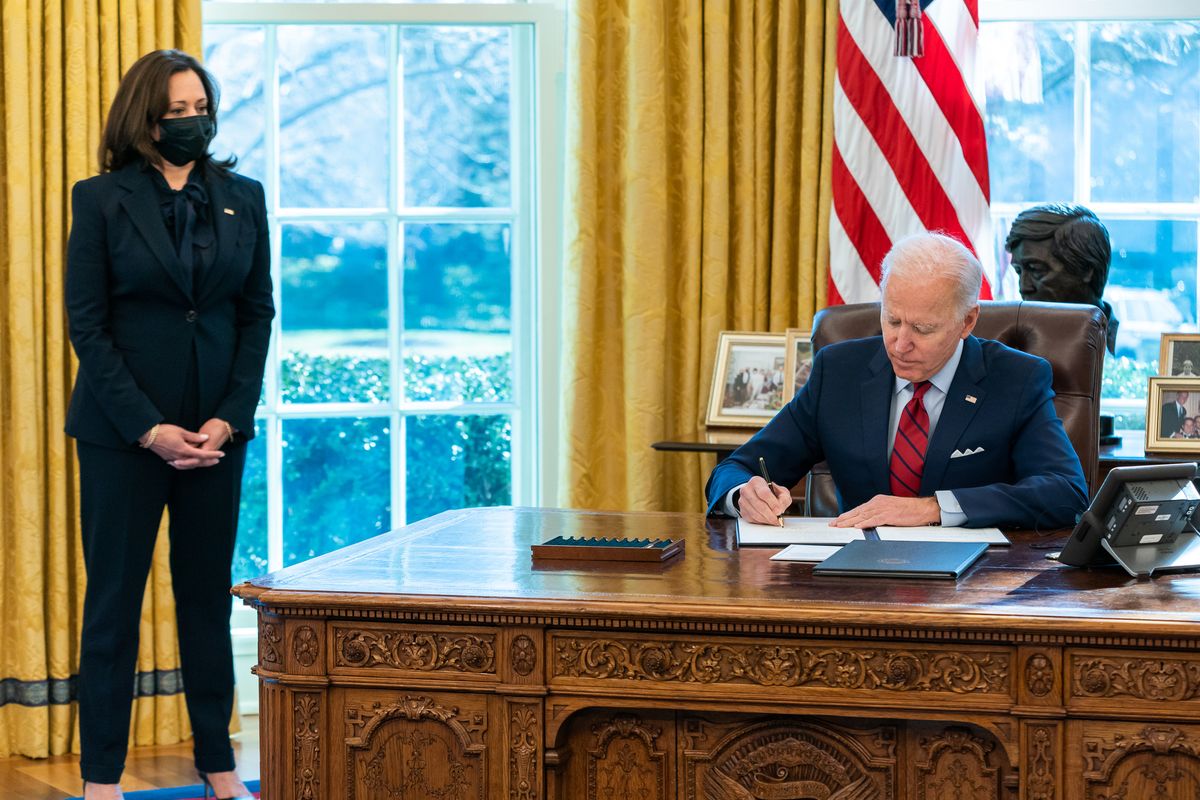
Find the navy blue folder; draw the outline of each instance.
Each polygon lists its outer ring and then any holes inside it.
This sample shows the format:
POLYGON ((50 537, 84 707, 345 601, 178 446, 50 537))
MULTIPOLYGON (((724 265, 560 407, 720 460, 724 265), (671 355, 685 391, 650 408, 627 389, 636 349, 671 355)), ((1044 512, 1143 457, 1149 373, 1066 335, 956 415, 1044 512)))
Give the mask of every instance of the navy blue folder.
POLYGON ((835 553, 813 567, 814 575, 958 578, 987 550, 987 543, 857 540, 848 543, 835 553))

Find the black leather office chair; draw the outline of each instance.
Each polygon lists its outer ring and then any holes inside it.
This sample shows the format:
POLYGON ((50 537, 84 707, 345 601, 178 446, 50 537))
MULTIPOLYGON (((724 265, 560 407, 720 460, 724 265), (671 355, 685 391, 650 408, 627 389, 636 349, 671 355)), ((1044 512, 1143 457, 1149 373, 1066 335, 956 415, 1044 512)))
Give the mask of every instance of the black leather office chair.
MULTIPOLYGON (((1102 372, 1106 345, 1107 319, 1098 307, 1080 304, 1015 301, 1011 302, 982 302, 974 335, 994 339, 1014 348, 1046 359, 1052 367, 1056 409, 1080 460, 1090 491, 1096 488, 1099 444, 1099 414, 1102 372)), ((864 303, 830 307, 819 312, 814 320, 813 339, 814 353, 826 345, 843 340, 881 335, 880 303, 864 303)), ((822 463, 813 468, 806 485, 806 509, 809 516, 836 516, 839 512, 834 486, 826 465, 822 463)))

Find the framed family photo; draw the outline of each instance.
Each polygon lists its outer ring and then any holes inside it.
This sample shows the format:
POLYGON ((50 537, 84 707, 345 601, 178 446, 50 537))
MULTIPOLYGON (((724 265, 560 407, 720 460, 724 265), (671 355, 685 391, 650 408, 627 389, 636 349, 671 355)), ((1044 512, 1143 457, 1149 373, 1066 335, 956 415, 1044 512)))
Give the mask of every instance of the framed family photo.
POLYGON ((1169 333, 1161 335, 1160 346, 1160 362, 1159 374, 1163 376, 1200 377, 1200 334, 1169 333))
POLYGON ((785 402, 786 334, 722 331, 719 337, 706 420, 707 426, 744 427, 760 427, 772 418, 785 402))
POLYGON ((794 397, 806 383, 811 373, 814 353, 811 338, 811 330, 790 328, 786 332, 785 390, 783 399, 785 403, 794 397))
POLYGON ((1150 377, 1149 382, 1146 421, 1146 452, 1200 454, 1200 377, 1150 377))

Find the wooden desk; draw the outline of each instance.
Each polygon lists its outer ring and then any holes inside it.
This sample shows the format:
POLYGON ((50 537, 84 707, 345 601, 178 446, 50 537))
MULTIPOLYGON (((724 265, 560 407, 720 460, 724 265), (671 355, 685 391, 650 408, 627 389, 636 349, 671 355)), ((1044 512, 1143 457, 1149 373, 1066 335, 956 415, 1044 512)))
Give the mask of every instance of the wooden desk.
POLYGON ((1172 576, 1139 583, 1114 570, 1075 571, 1044 560, 1046 539, 1017 533, 1012 550, 993 550, 960 581, 814 578, 807 564, 769 562, 770 549, 735 549, 730 522, 682 514, 620 514, 528 509, 475 509, 445 514, 240 586, 234 592, 258 609, 264 799, 269 800, 462 798, 588 800, 595 798, 749 798, 1099 800, 1200 797, 1200 576, 1172 576), (529 545, 559 534, 686 538, 686 553, 662 565, 531 561, 529 545))

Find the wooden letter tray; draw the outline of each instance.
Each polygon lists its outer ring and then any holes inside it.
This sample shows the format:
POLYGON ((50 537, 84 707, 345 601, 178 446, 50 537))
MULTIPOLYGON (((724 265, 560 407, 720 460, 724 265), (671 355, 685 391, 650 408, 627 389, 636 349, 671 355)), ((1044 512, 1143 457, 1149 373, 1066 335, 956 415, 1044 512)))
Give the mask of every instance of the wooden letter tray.
POLYGON ((683 551, 685 542, 681 540, 665 539, 619 539, 584 537, 579 538, 558 536, 542 544, 531 546, 533 559, 565 559, 595 561, 621 561, 662 562, 683 551))

